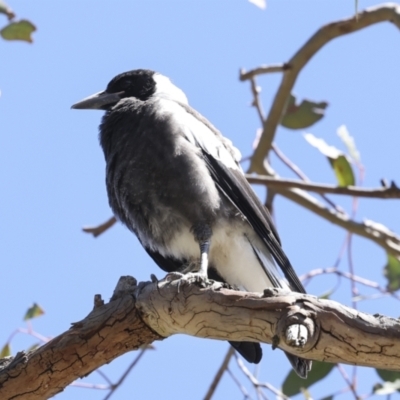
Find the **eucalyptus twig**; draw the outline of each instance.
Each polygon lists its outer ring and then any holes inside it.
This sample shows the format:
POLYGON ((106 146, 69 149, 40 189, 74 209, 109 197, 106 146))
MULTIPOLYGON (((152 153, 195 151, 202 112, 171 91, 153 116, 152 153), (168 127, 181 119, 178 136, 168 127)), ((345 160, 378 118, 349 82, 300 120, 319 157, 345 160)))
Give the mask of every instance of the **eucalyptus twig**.
POLYGON ((93 227, 85 227, 81 229, 86 233, 90 233, 95 237, 99 236, 111 227, 117 222, 116 218, 113 216, 110 218, 105 222, 97 226, 93 227))
POLYGON ((322 184, 318 184, 307 181, 303 181, 286 179, 279 179, 267 176, 257 176, 250 174, 246 174, 246 177, 249 183, 258 184, 262 184, 266 186, 271 187, 278 191, 280 189, 296 188, 314 192, 321 194, 326 193, 359 197, 387 199, 400 199, 400 188, 393 184, 389 187, 371 188, 365 188, 353 186, 349 186, 343 187, 334 185, 322 184))
MULTIPOLYGON (((276 145, 275 143, 272 143, 272 149, 278 158, 290 169, 301 179, 306 182, 311 182, 311 181, 304 173, 301 169, 288 158, 286 156, 276 145)), ((344 211, 324 194, 320 193, 321 198, 323 198, 326 202, 328 204, 339 212, 340 212, 344 211)))
POLYGON ((244 396, 245 399, 252 399, 247 390, 240 382, 229 368, 227 368, 227 372, 238 387, 244 396))
POLYGON ((345 381, 349 388, 352 393, 353 393, 355 400, 359 400, 360 398, 356 391, 356 388, 350 380, 345 370, 340 364, 336 364, 336 367, 345 381))
POLYGON ((112 385, 110 391, 103 400, 108 400, 113 394, 117 388, 121 385, 131 371, 139 361, 147 349, 147 347, 143 348, 124 373, 118 381, 117 383, 112 385))
POLYGON ((230 346, 228 351, 225 356, 223 361, 212 382, 204 398, 204 400, 210 400, 212 397, 224 373, 224 372, 228 370, 228 366, 231 358, 234 354, 235 350, 230 346))
POLYGON ((303 281, 308 280, 314 277, 325 274, 335 274, 368 287, 375 289, 385 295, 390 295, 396 299, 400 301, 400 296, 393 292, 388 291, 387 289, 382 287, 377 283, 345 271, 341 271, 335 267, 329 268, 321 268, 315 269, 299 277, 300 280, 303 281))
MULTIPOLYGON (((359 13, 357 18, 353 17, 328 24, 319 29, 291 58, 285 65, 282 80, 276 94, 271 108, 263 127, 263 132, 259 144, 254 153, 250 168, 250 172, 264 173, 264 161, 270 150, 275 134, 278 125, 290 94, 300 72, 310 59, 326 44, 335 38, 360 30, 374 24, 386 21, 394 24, 400 29, 400 6, 394 3, 392 4, 385 4, 367 9, 359 13)), ((261 73, 277 71, 272 67, 261 67, 257 69, 252 73, 242 73, 240 79, 243 80, 252 78, 261 73)))
POLYGON ((247 368, 242 361, 236 354, 235 358, 239 367, 245 375, 248 378, 255 388, 263 387, 269 390, 273 393, 280 398, 284 400, 290 400, 290 398, 288 397, 282 392, 270 384, 266 382, 259 382, 254 376, 247 368))
POLYGON ((251 88, 253 96, 253 100, 252 104, 256 109, 258 113, 261 123, 263 124, 265 119, 265 115, 262 106, 259 95, 261 89, 257 86, 255 78, 253 78, 255 77, 251 78, 251 88))
POLYGON ((110 387, 113 385, 112 382, 104 372, 100 369, 100 368, 95 371, 107 382, 110 387))
POLYGON ((240 74, 239 79, 242 81, 249 80, 253 78, 258 75, 269 73, 283 72, 290 68, 290 65, 286 63, 282 63, 284 64, 268 65, 263 65, 249 71, 245 71, 243 68, 240 72, 240 74))
MULTIPOLYGON (((352 253, 352 239, 353 235, 349 232, 347 238, 348 243, 347 246, 348 263, 349 267, 349 272, 353 277, 355 273, 353 260, 352 253)), ((356 296, 358 296, 359 292, 356 285, 356 281, 353 279, 351 279, 351 289, 352 297, 351 303, 353 308, 357 310, 357 303, 355 300, 356 296)))

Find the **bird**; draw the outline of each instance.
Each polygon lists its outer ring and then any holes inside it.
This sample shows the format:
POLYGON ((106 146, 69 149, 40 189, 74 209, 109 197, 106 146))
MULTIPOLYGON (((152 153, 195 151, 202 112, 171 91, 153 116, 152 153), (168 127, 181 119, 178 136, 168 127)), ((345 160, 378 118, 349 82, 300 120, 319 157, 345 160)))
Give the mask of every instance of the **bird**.
MULTIPOLYGON (((136 69, 116 75, 108 84, 105 90, 94 94, 72 105, 72 109, 95 109, 105 111, 99 127, 99 140, 106 160, 106 186, 110 206, 115 216, 134 233, 148 254, 161 269, 168 273, 175 272, 205 280, 210 279, 228 284, 245 291, 260 292, 269 287, 284 288, 305 294, 305 290, 283 250, 279 236, 268 211, 263 205, 247 181, 240 164, 240 152, 210 122, 192 107, 183 91, 173 84, 168 77, 149 69, 136 69)), ((263 356, 260 343, 247 342, 229 342, 249 362, 258 364, 263 356)), ((311 369, 311 361, 286 353, 295 372, 304 379, 311 369)))

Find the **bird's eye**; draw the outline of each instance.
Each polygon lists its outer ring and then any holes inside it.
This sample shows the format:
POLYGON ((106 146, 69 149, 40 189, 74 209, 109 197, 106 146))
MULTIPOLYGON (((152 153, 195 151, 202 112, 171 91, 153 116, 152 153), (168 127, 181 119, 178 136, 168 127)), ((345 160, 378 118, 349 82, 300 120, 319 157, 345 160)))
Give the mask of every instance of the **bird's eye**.
POLYGON ((121 81, 121 85, 123 89, 128 89, 130 86, 131 88, 132 82, 131 80, 126 80, 122 82, 121 81))

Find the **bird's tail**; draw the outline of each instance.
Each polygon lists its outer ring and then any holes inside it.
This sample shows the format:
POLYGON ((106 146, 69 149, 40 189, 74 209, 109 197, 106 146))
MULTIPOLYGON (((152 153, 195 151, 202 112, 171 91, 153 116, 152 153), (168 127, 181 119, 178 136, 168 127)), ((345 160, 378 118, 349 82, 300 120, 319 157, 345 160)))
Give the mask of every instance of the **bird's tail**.
POLYGON ((285 353, 293 368, 299 377, 306 379, 309 371, 311 370, 312 365, 312 361, 310 360, 306 360, 285 352, 285 353))

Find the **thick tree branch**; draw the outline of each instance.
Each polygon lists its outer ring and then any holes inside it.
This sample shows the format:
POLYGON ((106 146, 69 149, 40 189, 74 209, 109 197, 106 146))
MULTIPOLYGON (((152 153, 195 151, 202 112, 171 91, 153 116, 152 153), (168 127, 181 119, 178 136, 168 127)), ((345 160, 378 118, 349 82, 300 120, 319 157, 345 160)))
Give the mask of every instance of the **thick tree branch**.
POLYGON ((396 199, 400 198, 400 189, 393 183, 390 187, 372 188, 374 189, 352 186, 342 187, 333 185, 319 184, 297 180, 283 179, 278 179, 266 176, 255 176, 247 173, 246 177, 249 183, 256 184, 261 184, 274 189, 275 190, 280 189, 297 188, 318 193, 328 193, 342 195, 347 195, 357 197, 377 198, 386 199, 396 199))
POLYGON ((372 316, 349 308, 329 300, 321 300, 312 296, 268 288, 263 295, 232 290, 217 282, 210 286, 184 280, 174 280, 170 274, 164 281, 136 284, 136 280, 130 277, 121 278, 115 294, 109 303, 95 308, 84 320, 74 323, 70 329, 33 352, 28 353, 20 352, 13 358, 0 360, 0 398, 6 400, 17 398, 21 400, 46 399, 56 394, 77 378, 85 376, 100 366, 127 352, 178 333, 212 339, 240 341, 244 340, 268 343, 302 357, 335 363, 344 363, 396 370, 400 371, 400 321, 379 315, 372 316), (292 336, 295 331, 300 332, 302 337, 295 340, 292 336))
MULTIPOLYGON (((265 158, 268 154, 278 125, 290 94, 296 81, 297 77, 302 69, 311 58, 326 44, 333 39, 362 29, 374 24, 385 21, 392 22, 400 29, 400 5, 393 3, 389 3, 367 9, 359 13, 358 16, 328 24, 319 29, 293 56, 285 65, 282 81, 275 96, 270 112, 264 123, 262 136, 251 160, 250 171, 263 174, 263 163, 265 158)), ((276 66, 268 67, 265 66, 249 72, 241 72, 241 80, 254 78, 257 74, 274 71, 276 73, 276 66)))

